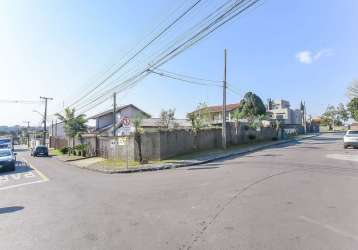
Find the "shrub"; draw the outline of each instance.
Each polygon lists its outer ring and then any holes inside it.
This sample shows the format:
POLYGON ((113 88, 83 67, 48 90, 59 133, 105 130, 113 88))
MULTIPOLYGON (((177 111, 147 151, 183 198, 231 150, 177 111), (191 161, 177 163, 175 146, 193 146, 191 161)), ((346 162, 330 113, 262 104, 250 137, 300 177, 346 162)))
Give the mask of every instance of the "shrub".
POLYGON ((276 137, 275 135, 273 138, 272 136, 272 141, 277 141, 278 139, 277 135, 276 137))
POLYGON ((61 147, 59 151, 63 154, 67 154, 69 150, 69 148, 67 147, 63 147, 62 149, 61 147))
POLYGON ((252 140, 256 139, 256 135, 253 134, 249 134, 248 137, 251 141, 252 140))

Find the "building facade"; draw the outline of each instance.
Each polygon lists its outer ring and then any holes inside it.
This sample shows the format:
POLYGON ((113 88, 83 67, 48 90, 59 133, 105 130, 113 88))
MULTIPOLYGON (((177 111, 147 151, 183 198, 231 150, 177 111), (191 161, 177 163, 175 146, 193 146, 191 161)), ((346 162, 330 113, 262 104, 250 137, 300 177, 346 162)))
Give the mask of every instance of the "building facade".
POLYGON ((290 124, 299 125, 303 123, 302 119, 303 117, 303 113, 301 109, 291 109, 290 104, 288 101, 284 100, 273 100, 269 99, 268 102, 267 109, 267 113, 270 119, 273 120, 278 120, 282 121, 283 124, 290 124))

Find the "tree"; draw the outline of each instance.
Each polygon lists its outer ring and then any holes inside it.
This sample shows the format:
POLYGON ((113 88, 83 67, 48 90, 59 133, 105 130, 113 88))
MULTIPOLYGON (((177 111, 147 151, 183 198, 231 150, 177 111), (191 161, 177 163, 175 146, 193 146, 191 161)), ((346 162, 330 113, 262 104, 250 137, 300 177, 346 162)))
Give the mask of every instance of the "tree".
POLYGON ((188 114, 188 117, 191 122, 194 133, 197 134, 199 130, 200 130, 207 125, 209 118, 209 111, 208 107, 206 103, 199 103, 197 107, 196 111, 193 112, 188 114))
POLYGON ((351 100, 348 104, 347 106, 352 118, 356 121, 358 121, 358 97, 356 97, 352 99, 351 100))
POLYGON ((144 132, 143 128, 142 127, 142 118, 138 117, 136 117, 133 121, 133 125, 135 129, 134 134, 134 139, 137 144, 138 148, 138 150, 139 162, 141 163, 143 162, 142 153, 141 143, 142 139, 142 135, 144 132))
POLYGON ((236 136, 238 133, 238 131, 240 119, 244 118, 242 116, 242 114, 239 109, 236 109, 233 114, 233 118, 235 122, 236 136))
POLYGON ((60 121, 61 120, 64 124, 64 131, 67 137, 72 139, 72 145, 74 148, 75 144, 75 138, 77 137, 81 137, 81 133, 82 134, 87 131, 87 124, 86 126, 87 121, 86 117, 83 113, 77 116, 75 114, 75 109, 67 108, 64 111, 64 115, 62 115, 58 113, 56 115, 60 121))
POLYGON ((349 113, 347 109, 343 103, 339 103, 339 105, 337 107, 337 112, 338 120, 345 122, 348 121, 349 117, 349 113))
POLYGON ((329 130, 334 130, 334 126, 337 125, 339 125, 341 122, 340 117, 339 117, 337 109, 332 105, 329 105, 324 113, 323 112, 322 119, 322 124, 325 125, 329 127, 329 130))
POLYGON ((161 126, 168 129, 172 122, 174 121, 175 117, 175 109, 170 109, 166 110, 162 110, 160 114, 160 122, 161 126))
POLYGON ((241 117, 245 118, 247 119, 250 126, 255 126, 255 121, 258 117, 266 114, 266 108, 262 101, 260 97, 255 94, 251 92, 248 92, 240 102, 239 109, 240 114, 241 112, 241 117))
POLYGON ((354 99, 352 98, 358 98, 358 80, 353 80, 347 90, 347 94, 350 98, 354 99))

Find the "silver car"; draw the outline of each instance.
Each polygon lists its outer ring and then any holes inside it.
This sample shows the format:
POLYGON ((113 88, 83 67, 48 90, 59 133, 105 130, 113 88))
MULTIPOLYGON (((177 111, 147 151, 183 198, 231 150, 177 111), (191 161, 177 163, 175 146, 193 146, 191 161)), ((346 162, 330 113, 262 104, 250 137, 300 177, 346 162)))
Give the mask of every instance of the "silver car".
POLYGON ((348 130, 344 136, 344 148, 353 147, 353 148, 358 147, 358 131, 356 130, 348 130))
POLYGON ((14 171, 15 170, 16 158, 16 153, 12 153, 14 152, 10 149, 0 149, 0 172, 14 171))

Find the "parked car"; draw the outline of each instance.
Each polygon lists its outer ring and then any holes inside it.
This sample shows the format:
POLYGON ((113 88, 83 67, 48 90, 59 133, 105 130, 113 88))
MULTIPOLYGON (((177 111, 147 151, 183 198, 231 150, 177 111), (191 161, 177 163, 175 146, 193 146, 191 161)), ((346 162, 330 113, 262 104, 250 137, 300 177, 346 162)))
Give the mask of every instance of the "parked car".
POLYGON ((39 145, 41 146, 36 146, 31 152, 31 156, 37 157, 38 156, 44 156, 48 157, 49 156, 48 149, 46 146, 43 146, 39 145))
POLYGON ((7 148, 5 149, 0 149, 0 172, 14 171, 15 170, 16 160, 16 153, 14 153, 11 149, 7 148))
POLYGON ((344 148, 353 147, 358 147, 358 131, 356 130, 348 130, 344 136, 344 148))

